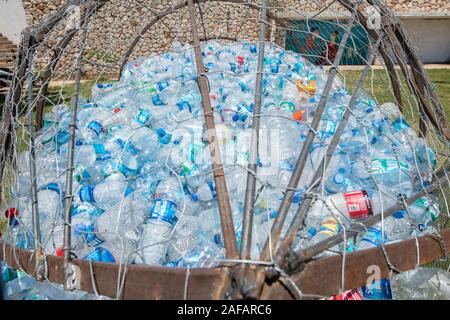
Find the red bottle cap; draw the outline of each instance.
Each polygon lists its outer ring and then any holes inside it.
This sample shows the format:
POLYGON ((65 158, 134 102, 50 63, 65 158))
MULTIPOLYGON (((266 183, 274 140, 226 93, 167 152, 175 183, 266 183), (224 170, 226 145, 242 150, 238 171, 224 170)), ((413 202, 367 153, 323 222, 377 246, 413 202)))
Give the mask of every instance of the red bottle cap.
POLYGON ((56 252, 56 256, 61 257, 63 257, 64 253, 63 254, 63 249, 64 248, 61 247, 57 248, 56 252))
POLYGON ((10 209, 6 209, 4 213, 5 217, 9 219, 13 219, 19 215, 19 211, 15 208, 8 208, 10 209))

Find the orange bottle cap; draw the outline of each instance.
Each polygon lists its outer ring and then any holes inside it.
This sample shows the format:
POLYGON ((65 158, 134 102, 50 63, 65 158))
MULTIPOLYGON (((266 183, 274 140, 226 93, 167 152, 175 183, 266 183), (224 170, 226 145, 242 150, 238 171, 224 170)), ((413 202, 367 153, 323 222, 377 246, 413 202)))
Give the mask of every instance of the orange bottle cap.
POLYGON ((301 110, 294 112, 292 117, 293 117, 294 120, 301 121, 303 118, 303 111, 299 111, 301 110))

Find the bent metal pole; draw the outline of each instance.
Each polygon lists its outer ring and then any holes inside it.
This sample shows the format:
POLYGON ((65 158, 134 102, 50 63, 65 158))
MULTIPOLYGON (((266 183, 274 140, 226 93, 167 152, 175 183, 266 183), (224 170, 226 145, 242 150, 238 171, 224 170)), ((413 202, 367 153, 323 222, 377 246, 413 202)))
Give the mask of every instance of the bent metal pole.
POLYGON ((36 269, 37 270, 42 255, 41 238, 40 224, 38 200, 36 165, 35 144, 35 126, 33 120, 33 85, 34 81, 33 68, 33 61, 36 43, 32 34, 30 38, 28 57, 28 69, 27 73, 28 89, 27 104, 28 102, 28 114, 29 136, 29 151, 30 157, 29 157, 31 185, 32 215, 32 219, 34 242, 36 269))
POLYGON ((68 144, 68 160, 66 176, 65 207, 64 220, 64 235, 63 242, 64 264, 64 289, 69 291, 68 280, 72 275, 72 271, 70 263, 71 249, 71 209, 73 197, 73 182, 74 160, 74 151, 76 128, 76 124, 80 83, 82 70, 83 56, 85 50, 89 17, 93 9, 89 4, 87 8, 87 13, 84 18, 82 28, 82 37, 79 46, 79 54, 76 63, 76 77, 74 87, 74 94, 72 98, 72 104, 71 121, 69 129, 70 137, 68 144))
POLYGON ((233 219, 231 213, 230 201, 225 178, 219 147, 216 137, 216 132, 213 113, 209 96, 207 78, 201 54, 200 44, 193 0, 188 0, 189 16, 196 64, 198 76, 198 83, 201 96, 207 134, 211 156, 213 173, 221 222, 222 234, 224 241, 224 245, 226 252, 226 257, 230 259, 238 259, 238 250, 234 227, 233 219))
POLYGON ((257 167, 257 160, 259 148, 259 139, 260 123, 262 96, 262 83, 264 67, 265 38, 266 28, 266 6, 267 0, 264 0, 261 10, 259 36, 258 57, 257 71, 252 125, 251 139, 249 153, 249 159, 247 179, 245 200, 243 220, 243 230, 241 250, 241 259, 250 259, 252 232, 255 194, 257 167))

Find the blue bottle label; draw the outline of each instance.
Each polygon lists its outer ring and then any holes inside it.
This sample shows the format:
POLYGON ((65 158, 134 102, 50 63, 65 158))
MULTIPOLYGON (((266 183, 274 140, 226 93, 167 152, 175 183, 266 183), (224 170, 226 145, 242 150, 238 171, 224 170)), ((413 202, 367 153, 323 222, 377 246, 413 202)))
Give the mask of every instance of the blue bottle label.
POLYGON ((178 108, 181 112, 183 110, 187 110, 191 113, 192 113, 192 109, 190 104, 189 103, 185 101, 181 101, 176 104, 178 108))
POLYGON ((74 173, 74 177, 77 182, 79 182, 83 180, 86 180, 91 179, 91 176, 88 171, 78 166, 77 168, 76 166, 74 173))
POLYGON ((156 106, 162 106, 166 104, 161 100, 159 95, 153 95, 151 99, 153 104, 156 106))
POLYGON ((362 287, 363 295, 365 299, 376 300, 392 300, 392 293, 390 281, 387 279, 382 279, 382 280, 375 282, 368 286, 364 286, 362 287))
POLYGON ((51 183, 50 183, 40 187, 38 190, 38 191, 45 190, 50 190, 55 192, 59 194, 60 195, 62 194, 61 190, 58 185, 57 183, 53 182, 51 183))
POLYGON ((61 130, 60 132, 59 130, 56 136, 56 141, 58 145, 62 145, 68 142, 70 138, 70 136, 69 132, 65 131, 66 130, 61 130))
POLYGON ((158 90, 161 91, 168 87, 169 85, 168 81, 161 81, 157 83, 158 90))
POLYGON ((95 202, 94 195, 93 196, 94 187, 92 186, 85 186, 80 189, 79 194, 80 200, 83 202, 95 202))
POLYGON ((379 246, 387 241, 386 236, 385 234, 383 238, 382 232, 381 230, 377 228, 372 227, 368 229, 366 234, 365 235, 361 240, 361 241, 368 242, 375 246, 379 246))
POLYGON ((207 184, 209 188, 213 198, 217 197, 216 196, 216 193, 215 184, 214 180, 209 180, 207 183, 207 184))
POLYGON ((159 220, 167 222, 173 226, 177 223, 178 219, 177 214, 176 208, 177 210, 177 205, 173 202, 168 200, 162 199, 156 199, 153 203, 149 213, 149 220, 159 220))
POLYGON ((103 144, 93 144, 93 147, 96 155, 96 159, 97 161, 101 161, 106 160, 111 158, 111 156, 110 152, 106 150, 103 144))
POLYGON ((410 128, 410 126, 407 121, 403 118, 399 118, 393 122, 393 125, 394 129, 398 131, 402 131, 410 128))
POLYGON ((150 119, 150 114, 147 110, 143 109, 140 109, 139 112, 136 117, 135 121, 138 123, 142 125, 145 125, 150 119))
POLYGON ((87 128, 95 132, 98 137, 103 130, 103 127, 101 123, 97 121, 92 121, 88 124, 87 128))
POLYGON ((95 207, 89 204, 80 204, 75 207, 72 208, 72 214, 71 212, 72 217, 76 217, 74 216, 84 213, 90 214, 88 215, 92 218, 94 218, 100 216, 102 213, 103 215, 103 210, 95 207))
POLYGON ((137 175, 139 170, 137 169, 133 169, 129 168, 125 165, 123 163, 118 166, 118 170, 127 177, 135 175, 137 175))
POLYGON ((86 256, 82 259, 89 260, 100 262, 105 262, 114 263, 116 262, 114 257, 110 251, 105 248, 101 247, 97 247, 86 256))
POLYGON ((74 233, 84 239, 87 245, 91 246, 95 246, 103 242, 99 239, 97 237, 95 233, 95 227, 93 223, 76 223, 78 224, 73 224, 74 233))

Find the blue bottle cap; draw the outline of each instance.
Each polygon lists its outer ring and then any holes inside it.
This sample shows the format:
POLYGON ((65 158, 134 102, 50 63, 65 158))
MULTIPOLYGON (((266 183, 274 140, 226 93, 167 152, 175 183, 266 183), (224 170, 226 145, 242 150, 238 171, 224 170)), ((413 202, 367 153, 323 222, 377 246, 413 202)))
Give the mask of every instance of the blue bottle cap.
POLYGON ((301 202, 303 198, 303 191, 301 190, 296 190, 295 194, 294 195, 293 200, 292 200, 294 204, 297 204, 301 202))
POLYGON ((342 184, 344 181, 345 180, 343 175, 342 174, 338 174, 334 176, 334 179, 333 179, 336 184, 342 184))
POLYGON ((191 195, 191 199, 194 201, 199 201, 199 198, 197 193, 192 193, 191 195))
POLYGON ((316 228, 312 227, 308 229, 308 234, 311 236, 309 237, 313 237, 317 232, 316 228))
POLYGON ((396 212, 393 215, 393 217, 397 219, 401 219, 404 218, 405 215, 405 211, 404 210, 400 210, 396 212))
POLYGON ((166 133, 164 129, 162 128, 158 128, 156 131, 156 134, 157 132, 158 136, 163 137, 167 134, 166 133))

